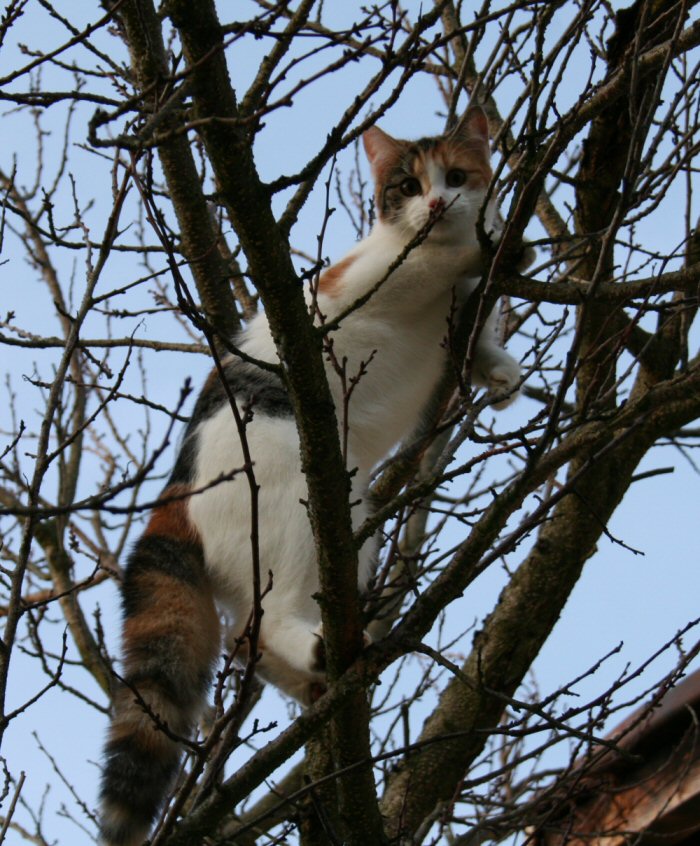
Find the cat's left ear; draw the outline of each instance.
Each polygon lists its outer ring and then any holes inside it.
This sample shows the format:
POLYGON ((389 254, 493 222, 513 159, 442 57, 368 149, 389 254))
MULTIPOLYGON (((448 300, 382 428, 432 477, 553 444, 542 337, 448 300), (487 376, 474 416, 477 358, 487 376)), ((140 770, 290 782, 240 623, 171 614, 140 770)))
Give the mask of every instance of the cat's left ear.
POLYGON ((385 170, 387 165, 393 162, 400 155, 401 147, 401 142, 389 135, 378 127, 374 126, 366 130, 361 136, 366 154, 371 166, 373 176, 376 182, 378 178, 385 170))
POLYGON ((488 121, 485 113, 481 106, 475 105, 470 105, 458 123, 450 134, 457 137, 472 141, 476 140, 480 141, 488 147, 489 139, 488 121))

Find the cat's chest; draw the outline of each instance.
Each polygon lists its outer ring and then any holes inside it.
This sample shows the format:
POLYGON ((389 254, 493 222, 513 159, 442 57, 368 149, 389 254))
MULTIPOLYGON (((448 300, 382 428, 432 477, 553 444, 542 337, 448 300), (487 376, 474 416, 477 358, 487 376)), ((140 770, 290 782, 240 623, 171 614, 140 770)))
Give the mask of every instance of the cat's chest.
POLYGON ((351 450, 362 467, 370 467, 383 459, 393 447, 413 430, 443 371, 445 360, 445 338, 447 334, 449 305, 442 304, 431 311, 409 320, 404 318, 400 323, 369 320, 338 334, 333 361, 328 363, 328 378, 335 401, 340 429, 348 431, 351 450), (337 366, 340 361, 342 366, 340 375, 337 366))

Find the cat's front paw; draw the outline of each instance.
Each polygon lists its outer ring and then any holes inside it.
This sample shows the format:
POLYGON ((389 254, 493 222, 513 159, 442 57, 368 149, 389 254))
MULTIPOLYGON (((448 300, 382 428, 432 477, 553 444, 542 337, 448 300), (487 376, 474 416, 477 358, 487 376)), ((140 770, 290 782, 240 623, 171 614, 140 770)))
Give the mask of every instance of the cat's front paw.
POLYGON ((487 378, 487 386, 494 399, 490 404, 496 410, 502 410, 512 403, 518 396, 517 388, 519 384, 521 373, 519 365, 514 359, 508 357, 492 368, 489 372, 487 378))

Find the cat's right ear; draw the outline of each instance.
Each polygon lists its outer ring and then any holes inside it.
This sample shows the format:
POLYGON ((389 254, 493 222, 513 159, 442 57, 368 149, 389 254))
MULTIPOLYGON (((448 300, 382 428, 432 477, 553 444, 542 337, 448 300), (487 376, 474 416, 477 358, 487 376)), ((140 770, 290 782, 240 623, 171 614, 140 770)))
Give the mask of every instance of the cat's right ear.
POLYGON ((370 164, 375 182, 379 181, 382 174, 386 171, 387 167, 395 161, 400 153, 401 147, 401 142, 389 135, 378 127, 374 126, 366 130, 362 136, 363 145, 370 164))
POLYGON ((476 141, 483 144, 488 150, 489 140, 489 135, 488 120, 485 112, 481 106, 477 105, 470 105, 451 133, 454 136, 460 137, 467 141, 476 141))

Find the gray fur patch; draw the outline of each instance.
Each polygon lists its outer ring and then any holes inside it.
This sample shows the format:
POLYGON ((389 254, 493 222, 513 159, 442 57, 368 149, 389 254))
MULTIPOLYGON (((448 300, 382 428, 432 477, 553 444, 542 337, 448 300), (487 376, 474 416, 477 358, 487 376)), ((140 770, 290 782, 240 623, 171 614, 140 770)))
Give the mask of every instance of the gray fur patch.
MULTIPOLYGON (((236 356, 232 356, 223 362, 224 376, 242 411, 247 410, 269 417, 293 417, 293 409, 286 389, 281 379, 277 374, 245 361, 236 356)), ((228 395, 217 372, 212 370, 199 396, 184 434, 182 444, 168 484, 182 483, 187 484, 192 480, 197 449, 195 431, 199 423, 212 417, 221 407, 229 402, 228 395)))

